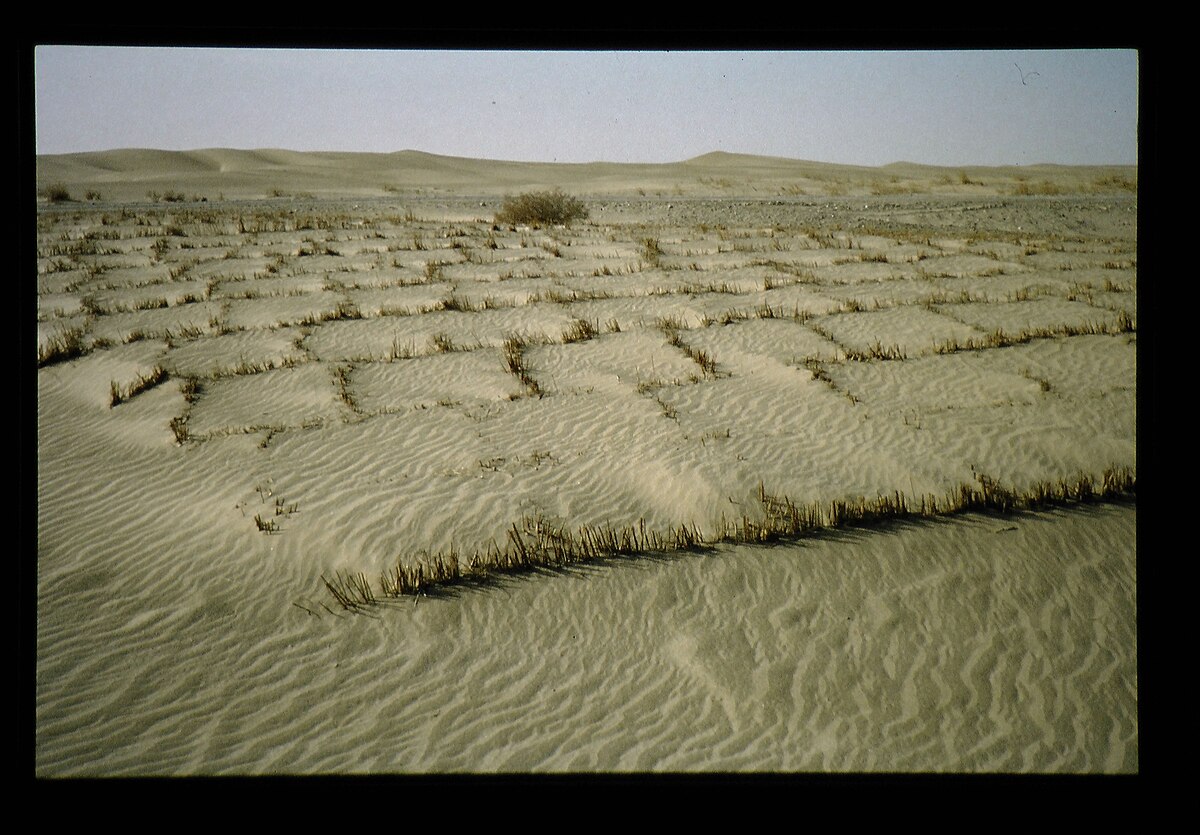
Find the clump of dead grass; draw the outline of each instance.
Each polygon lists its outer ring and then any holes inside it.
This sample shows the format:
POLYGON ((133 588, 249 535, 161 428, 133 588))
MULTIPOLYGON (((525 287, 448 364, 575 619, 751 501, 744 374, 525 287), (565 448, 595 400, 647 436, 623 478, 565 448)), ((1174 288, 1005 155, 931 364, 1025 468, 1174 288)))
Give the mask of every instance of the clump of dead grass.
POLYGON ((568 344, 590 340, 596 337, 599 333, 599 329, 597 325, 586 320, 577 318, 573 320, 569 326, 562 332, 561 340, 564 344, 568 344))
POLYGON ((82 328, 70 328, 59 331, 38 347, 38 368, 69 360, 83 355, 88 352, 84 340, 84 332, 82 328))
POLYGON ((541 398, 543 394, 538 383, 526 365, 524 356, 527 343, 523 338, 514 335, 507 338, 503 344, 502 349, 506 370, 518 378, 525 386, 530 395, 541 398))

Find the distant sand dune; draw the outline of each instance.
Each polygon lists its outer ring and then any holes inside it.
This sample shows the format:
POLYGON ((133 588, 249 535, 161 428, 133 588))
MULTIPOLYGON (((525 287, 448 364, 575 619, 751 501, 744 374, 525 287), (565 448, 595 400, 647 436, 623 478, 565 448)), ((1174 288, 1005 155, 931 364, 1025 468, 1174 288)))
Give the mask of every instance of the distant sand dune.
POLYGON ((110 151, 38 156, 37 188, 61 182, 80 198, 87 189, 107 187, 109 199, 133 200, 145 197, 148 190, 233 198, 265 197, 277 193, 313 193, 327 197, 369 197, 425 192, 494 195, 556 186, 596 195, 753 196, 931 194, 1013 194, 1022 189, 1035 193, 1119 192, 1137 180, 1137 168, 1132 166, 1046 166, 941 168, 904 163, 875 168, 716 152, 677 163, 639 164, 601 162, 566 164, 479 160, 444 156, 409 150, 390 153, 298 152, 275 149, 170 151, 143 149, 122 149, 110 151))

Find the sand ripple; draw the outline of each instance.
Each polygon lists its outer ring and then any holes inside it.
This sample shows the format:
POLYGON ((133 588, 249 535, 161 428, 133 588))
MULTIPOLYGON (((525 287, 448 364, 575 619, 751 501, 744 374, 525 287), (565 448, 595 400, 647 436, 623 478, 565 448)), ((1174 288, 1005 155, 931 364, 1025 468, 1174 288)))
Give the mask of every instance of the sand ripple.
MULTIPOLYGON (((687 202, 603 207, 622 223, 520 231, 476 219, 479 201, 463 201, 430 221, 400 215, 393 199, 369 210, 303 202, 217 207, 47 207, 39 216, 36 773, 43 776, 458 771, 854 770, 1137 771, 1136 509, 1127 505, 850 530, 774 548, 726 547, 507 577, 346 615, 320 584, 333 571, 377 572, 435 551, 503 543, 513 522, 535 515, 568 525, 696 525, 705 533, 761 511, 759 486, 802 502, 902 492, 941 494, 984 473, 1012 486, 1136 463, 1136 333, 1119 310, 1134 307, 1135 267, 1128 241, 1095 239, 1053 254, 1040 239, 984 241, 948 202, 936 231, 849 234, 858 206, 687 202), (1079 325, 1106 321, 1120 335, 1066 336, 1002 348, 934 355, 930 342, 988 330, 1079 325), (502 345, 523 335, 525 379, 508 366, 502 345), (904 348, 908 360, 870 358, 874 343, 904 348), (628 225, 647 211, 658 226, 628 225)), ((183 161, 196 173, 308 161, 332 178, 348 156, 215 152, 146 156, 154 168, 183 161)), ((1027 215, 1075 204, 1038 201, 1013 207, 1027 215)))

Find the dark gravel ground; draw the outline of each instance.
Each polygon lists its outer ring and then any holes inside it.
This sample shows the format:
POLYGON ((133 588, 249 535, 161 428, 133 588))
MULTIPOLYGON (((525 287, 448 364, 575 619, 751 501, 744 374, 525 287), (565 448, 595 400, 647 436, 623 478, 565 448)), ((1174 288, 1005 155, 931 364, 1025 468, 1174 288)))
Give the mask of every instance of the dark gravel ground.
MULTIPOLYGON (((932 198, 925 196, 794 198, 650 198, 633 200, 585 199, 592 221, 602 223, 644 223, 677 226, 774 227, 805 227, 912 234, 925 232, 968 236, 994 234, 1136 241, 1138 224, 1137 198, 1135 194, 1108 195, 1026 196, 980 198, 932 198)), ((435 205, 489 220, 501 203, 494 197, 473 198, 429 198, 406 202, 417 214, 432 213, 435 205)))
MULTIPOLYGON (((1136 194, 1105 195, 1015 196, 981 198, 912 196, 867 197, 723 198, 664 197, 623 200, 608 198, 584 199, 593 222, 621 224, 630 223, 737 228, 808 227, 816 229, 905 234, 995 235, 1021 237, 1047 237, 1137 241, 1138 207, 1136 194)), ((424 218, 451 215, 462 219, 491 220, 502 201, 493 196, 439 196, 394 198, 278 199, 169 204, 147 203, 71 203, 39 206, 39 212, 122 209, 165 212, 184 209, 316 213, 337 212, 368 217, 411 211, 424 218)))
POLYGON ((593 220, 612 223, 633 220, 656 221, 685 226, 704 224, 737 227, 774 225, 908 233, 929 231, 938 233, 1028 235, 1113 239, 1134 241, 1137 237, 1137 196, 1013 197, 981 199, 911 197, 869 198, 824 198, 756 200, 721 199, 717 200, 598 201, 590 204, 593 220))

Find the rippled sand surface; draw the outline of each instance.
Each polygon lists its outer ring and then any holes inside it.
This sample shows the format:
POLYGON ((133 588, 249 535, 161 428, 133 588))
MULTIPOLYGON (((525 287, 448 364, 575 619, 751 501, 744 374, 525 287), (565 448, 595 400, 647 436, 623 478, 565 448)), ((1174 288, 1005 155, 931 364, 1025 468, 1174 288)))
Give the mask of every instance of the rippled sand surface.
MULTIPOLYGON (((501 582, 446 598, 388 604, 370 617, 317 618, 288 605, 287 597, 217 573, 181 592, 172 578, 120 614, 115 592, 121 568, 54 583, 41 616, 38 763, 42 774, 285 773, 587 771, 878 771, 1129 772, 1138 770, 1135 511, 1128 507, 1102 507, 1008 518, 981 515, 771 547, 722 547, 701 555, 631 561, 501 582)), ((200 549, 205 562, 219 560, 218 549, 200 549)))
MULTIPOLYGON (((716 545, 697 553, 631 558, 509 577, 346 613, 320 582, 337 571, 378 574, 454 546, 462 553, 501 541, 516 520, 534 516, 565 525, 692 526, 711 538, 729 521, 763 514, 759 490, 805 502, 936 494, 988 479, 1014 490, 1117 468, 1136 472, 1136 196, 1006 199, 995 185, 984 197, 733 199, 711 193, 715 156, 694 172, 691 198, 633 199, 643 168, 610 171, 588 221, 552 230, 493 225, 486 203, 501 179, 467 197, 379 197, 375 169, 363 169, 341 198, 252 198, 168 206, 137 201, 38 208, 36 773, 42 776, 580 771, 826 771, 1137 772, 1136 506, 1130 501, 1004 516, 975 514, 841 531, 771 547, 716 545), (508 365, 513 340, 520 342, 525 379, 508 365)), ((299 188, 303 156, 224 154, 194 153, 176 188, 261 189, 261 162, 299 188)), ((91 156, 63 170, 85 182, 124 177, 126 192, 169 175, 171 154, 152 155, 152 172, 124 151, 97 168, 91 156)), ((406 174, 436 186, 441 167, 406 174)), ((322 184, 340 169, 321 156, 322 184)))

